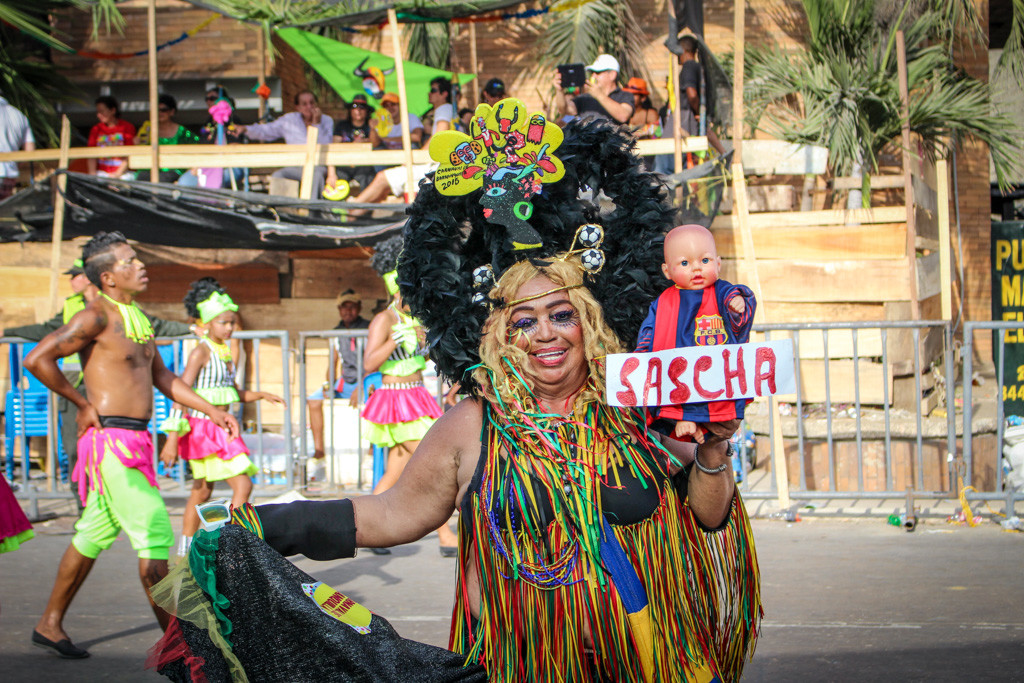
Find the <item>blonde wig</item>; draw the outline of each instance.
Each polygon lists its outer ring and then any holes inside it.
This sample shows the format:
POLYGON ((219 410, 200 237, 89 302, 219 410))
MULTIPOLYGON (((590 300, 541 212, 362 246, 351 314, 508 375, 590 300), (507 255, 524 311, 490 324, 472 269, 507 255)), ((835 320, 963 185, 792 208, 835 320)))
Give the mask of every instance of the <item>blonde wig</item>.
MULTIPOLYGON (((568 299, 580 316, 584 346, 583 351, 589 367, 588 379, 576 402, 577 407, 602 399, 605 387, 604 355, 626 351, 624 345, 606 323, 602 307, 583 283, 583 268, 577 255, 557 256, 545 265, 536 265, 528 260, 519 262, 507 269, 490 293, 491 300, 509 302, 515 300, 521 287, 539 275, 554 282, 554 290, 565 289, 568 299)), ((487 399, 532 410, 538 409, 533 394, 535 387, 531 377, 525 373, 527 353, 515 345, 515 339, 510 333, 511 306, 496 306, 487 319, 479 348, 482 364, 472 372, 487 399)))

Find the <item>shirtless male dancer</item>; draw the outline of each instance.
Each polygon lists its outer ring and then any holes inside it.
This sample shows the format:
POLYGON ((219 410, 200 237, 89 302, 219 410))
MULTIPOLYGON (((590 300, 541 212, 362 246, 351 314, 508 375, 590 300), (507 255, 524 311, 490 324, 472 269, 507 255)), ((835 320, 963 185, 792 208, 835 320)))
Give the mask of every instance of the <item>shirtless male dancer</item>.
MULTIPOLYGON (((79 458, 73 475, 81 498, 89 487, 84 514, 75 526, 76 532, 61 561, 49 600, 32 636, 32 643, 66 658, 85 658, 89 653, 73 644, 61 624, 72 600, 86 578, 100 552, 110 546, 123 528, 139 557, 139 575, 146 592, 168 573, 168 551, 174 540, 170 519, 158 490, 153 465, 153 445, 148 429, 152 408, 153 386, 176 402, 204 413, 235 437, 240 433, 235 419, 198 396, 165 366, 156 350, 151 325, 132 300, 146 288, 148 280, 143 263, 120 232, 100 232, 83 247, 85 274, 102 292, 64 326, 44 337, 23 363, 47 387, 78 405, 79 458), (57 366, 58 359, 79 352, 88 391, 88 400, 74 389, 57 366)), ((162 628, 166 628, 170 617, 150 600, 150 604, 162 628)))

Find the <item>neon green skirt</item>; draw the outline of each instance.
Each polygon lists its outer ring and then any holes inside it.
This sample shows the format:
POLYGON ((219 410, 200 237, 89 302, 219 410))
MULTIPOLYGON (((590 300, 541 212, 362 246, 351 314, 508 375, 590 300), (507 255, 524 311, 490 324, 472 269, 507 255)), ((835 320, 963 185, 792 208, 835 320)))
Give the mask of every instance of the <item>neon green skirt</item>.
POLYGON ((365 420, 363 421, 364 437, 372 444, 386 448, 390 448, 396 445, 410 441, 416 441, 421 440, 435 422, 436 418, 425 416, 412 421, 381 425, 365 420))

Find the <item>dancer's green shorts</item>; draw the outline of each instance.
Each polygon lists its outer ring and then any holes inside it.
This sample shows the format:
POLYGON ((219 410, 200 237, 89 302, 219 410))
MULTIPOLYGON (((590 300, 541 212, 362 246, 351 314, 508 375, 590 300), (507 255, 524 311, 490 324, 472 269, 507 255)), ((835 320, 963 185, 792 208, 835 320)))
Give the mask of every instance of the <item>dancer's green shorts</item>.
POLYGON ((138 469, 125 467, 108 448, 99 466, 104 491, 90 490, 83 515, 76 524, 72 544, 84 556, 94 558, 111 546, 123 528, 140 559, 167 560, 174 537, 168 512, 159 492, 138 469))

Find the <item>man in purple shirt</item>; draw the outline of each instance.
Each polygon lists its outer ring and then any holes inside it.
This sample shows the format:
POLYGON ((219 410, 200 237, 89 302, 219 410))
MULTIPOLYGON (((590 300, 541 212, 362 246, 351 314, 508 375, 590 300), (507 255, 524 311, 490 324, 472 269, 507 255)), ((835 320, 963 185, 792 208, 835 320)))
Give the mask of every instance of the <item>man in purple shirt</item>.
MULTIPOLYGON (((284 115, 269 123, 238 126, 240 134, 245 133, 251 141, 272 142, 282 138, 286 144, 305 145, 307 141, 307 126, 315 126, 318 130, 318 144, 329 144, 332 140, 334 123, 331 117, 321 112, 315 95, 306 89, 295 96, 296 111, 284 115)), ((314 176, 312 199, 319 199, 324 188, 326 173, 326 166, 316 166, 314 176)), ((285 167, 273 172, 273 177, 301 180, 302 167, 285 167)))

